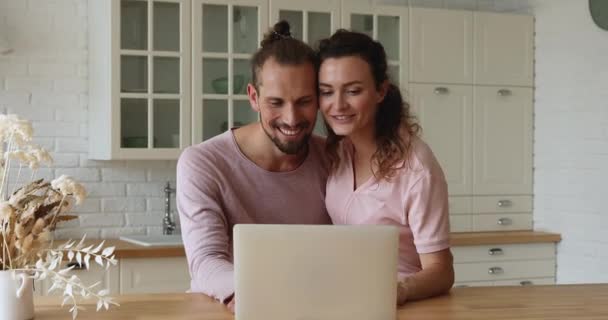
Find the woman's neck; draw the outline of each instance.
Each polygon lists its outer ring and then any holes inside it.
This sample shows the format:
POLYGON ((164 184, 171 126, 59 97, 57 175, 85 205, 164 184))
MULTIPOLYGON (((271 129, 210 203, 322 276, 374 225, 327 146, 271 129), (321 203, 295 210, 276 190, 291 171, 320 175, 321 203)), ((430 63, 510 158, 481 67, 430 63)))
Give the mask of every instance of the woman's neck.
POLYGON ((356 159, 360 161, 364 159, 371 162, 371 158, 377 149, 377 145, 375 140, 375 136, 373 128, 368 130, 356 132, 348 136, 348 137, 353 145, 355 151, 355 155, 356 159))

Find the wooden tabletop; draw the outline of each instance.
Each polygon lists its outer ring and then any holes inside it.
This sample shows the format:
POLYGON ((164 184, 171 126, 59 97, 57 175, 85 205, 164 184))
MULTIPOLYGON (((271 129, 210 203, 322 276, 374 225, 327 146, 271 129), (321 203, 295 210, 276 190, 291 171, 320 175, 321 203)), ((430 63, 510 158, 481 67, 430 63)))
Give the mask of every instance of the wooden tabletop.
MULTIPOLYGON (((487 245, 502 244, 529 243, 548 242, 558 242, 562 239, 559 234, 530 231, 511 231, 507 232, 478 232, 454 233, 450 234, 451 246, 458 246, 487 245)), ((105 240, 105 246, 116 246, 115 254, 117 259, 126 258, 152 258, 175 257, 183 257, 185 254, 183 246, 146 247, 115 239, 105 240)), ((95 240, 91 239, 84 241, 88 244, 98 244, 101 240, 95 240)))
MULTIPOLYGON (((398 310, 398 320, 436 320, 504 320, 508 319, 527 320, 572 319, 608 319, 608 284, 600 285, 573 285, 506 287, 486 287, 454 288, 450 294, 417 302, 410 302, 398 310)), ((192 320, 196 319, 217 320, 232 320, 233 316, 220 304, 206 296, 199 294, 149 294, 145 295, 125 295, 116 297, 122 306, 110 310, 96 313, 94 304, 85 304, 87 310, 79 312, 78 319, 84 320, 103 319, 165 319, 192 320)), ((35 320, 69 319, 67 308, 61 308, 58 297, 36 297, 36 302, 35 320)))

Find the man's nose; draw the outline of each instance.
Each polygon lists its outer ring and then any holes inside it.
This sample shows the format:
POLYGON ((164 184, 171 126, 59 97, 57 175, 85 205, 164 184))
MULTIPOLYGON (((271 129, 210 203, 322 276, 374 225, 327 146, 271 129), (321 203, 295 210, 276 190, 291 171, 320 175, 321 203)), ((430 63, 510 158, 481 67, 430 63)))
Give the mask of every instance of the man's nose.
POLYGON ((296 107, 292 104, 288 104, 290 105, 287 105, 284 111, 282 119, 284 123, 290 126, 295 126, 299 123, 300 117, 299 112, 296 107))

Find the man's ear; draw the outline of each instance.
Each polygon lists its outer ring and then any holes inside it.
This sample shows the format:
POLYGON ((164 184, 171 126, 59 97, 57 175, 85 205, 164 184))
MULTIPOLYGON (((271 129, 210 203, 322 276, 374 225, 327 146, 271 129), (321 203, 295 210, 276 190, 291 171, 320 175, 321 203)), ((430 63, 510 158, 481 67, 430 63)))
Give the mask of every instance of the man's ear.
POLYGON ((247 93, 249 100, 251 106, 253 110, 257 111, 255 112, 260 112, 259 103, 259 96, 257 90, 253 84, 249 83, 248 82, 247 89, 247 93))

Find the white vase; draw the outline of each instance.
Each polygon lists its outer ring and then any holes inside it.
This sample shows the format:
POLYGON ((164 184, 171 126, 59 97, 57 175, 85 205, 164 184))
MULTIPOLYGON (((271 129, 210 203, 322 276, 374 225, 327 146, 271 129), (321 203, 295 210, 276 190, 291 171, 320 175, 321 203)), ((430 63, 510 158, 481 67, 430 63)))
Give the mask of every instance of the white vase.
POLYGON ((0 314, 2 319, 19 320, 26 320, 34 318, 33 291, 33 284, 32 279, 28 278, 24 273, 11 270, 7 270, 5 271, 0 271, 0 314))

